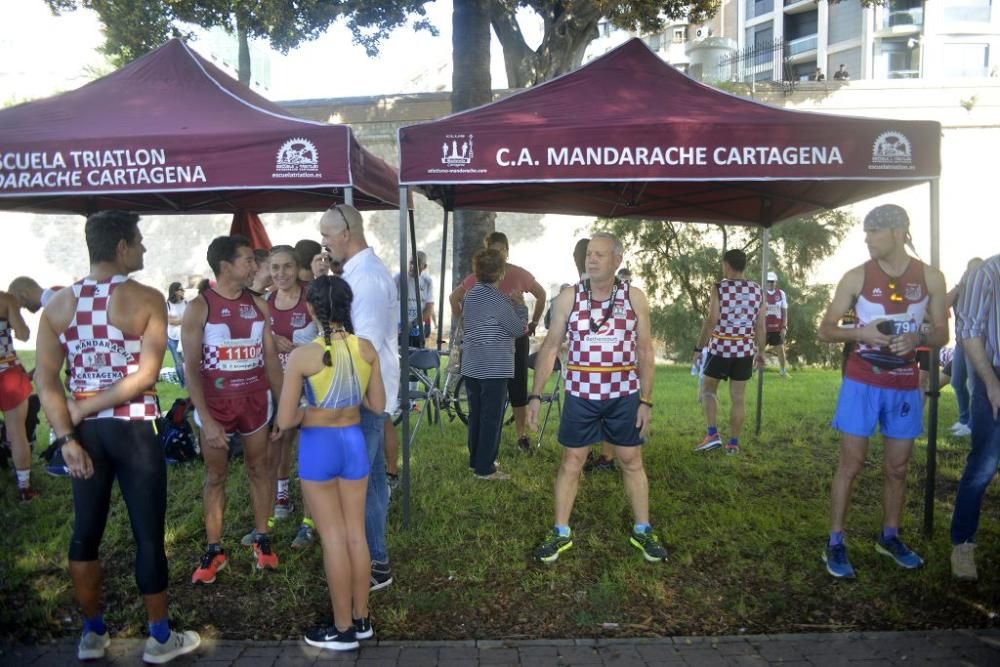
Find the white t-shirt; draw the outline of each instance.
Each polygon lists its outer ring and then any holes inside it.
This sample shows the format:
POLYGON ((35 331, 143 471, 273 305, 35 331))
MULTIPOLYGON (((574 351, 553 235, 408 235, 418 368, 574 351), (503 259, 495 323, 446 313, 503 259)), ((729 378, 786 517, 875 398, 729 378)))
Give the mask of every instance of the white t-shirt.
MULTIPOLYGON (((176 303, 171 302, 167 300, 167 308, 168 318, 173 318, 182 319, 188 303, 182 300, 176 303)), ((171 325, 168 320, 167 331, 167 337, 173 340, 180 340, 181 336, 181 325, 171 325)))
MULTIPOLYGON (((419 277, 419 283, 420 305, 421 311, 428 304, 434 304, 433 287, 433 280, 427 272, 422 272, 419 277)), ((411 323, 420 319, 421 314, 417 310, 416 288, 414 284, 414 278, 408 275, 407 297, 408 295, 408 318, 411 323)), ((397 295, 400 291, 400 274, 396 272, 394 279, 397 290, 397 295)), ((397 306, 397 314, 399 310, 397 306)))
POLYGON ((352 257, 343 264, 343 277, 351 287, 353 294, 351 317, 356 335, 372 342, 378 356, 386 395, 386 412, 391 414, 397 409, 400 374, 398 342, 398 294, 392 276, 371 248, 367 248, 352 257))

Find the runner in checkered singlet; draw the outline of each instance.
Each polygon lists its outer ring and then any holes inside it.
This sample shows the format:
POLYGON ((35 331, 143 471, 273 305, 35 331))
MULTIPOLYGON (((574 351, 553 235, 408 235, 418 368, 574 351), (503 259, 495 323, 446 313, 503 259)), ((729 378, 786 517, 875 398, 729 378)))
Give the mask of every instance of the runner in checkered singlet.
MULTIPOLYGON (((256 537, 252 545, 257 569, 276 569, 278 560, 271 547, 268 523, 274 497, 275 476, 267 461, 269 434, 268 424, 272 411, 271 395, 280 396, 282 373, 270 327, 269 309, 265 300, 250 293, 248 288, 257 272, 257 264, 249 240, 241 236, 219 236, 208 247, 207 260, 216 277, 216 283, 189 303, 181 326, 188 388, 195 411, 195 420, 201 429, 201 442, 206 471, 203 504, 208 547, 191 579, 194 584, 214 584, 216 572, 226 566, 227 560, 221 545, 228 460, 229 437, 238 432, 242 438, 246 473, 250 482, 256 537)), ((276 440, 279 436, 276 430, 272 436, 276 440)))
POLYGON ((622 245, 613 235, 599 232, 589 240, 587 256, 588 280, 563 290, 555 301, 551 327, 536 358, 533 391, 528 397, 528 420, 531 428, 536 429, 541 395, 568 330, 570 345, 566 394, 558 438, 564 448, 555 486, 555 526, 533 555, 542 562, 554 562, 572 543, 569 520, 589 446, 604 441, 614 444, 635 519, 629 542, 641 551, 645 559, 652 562, 664 561, 667 553, 649 523, 648 488, 641 447, 647 435, 651 417, 653 380, 655 368, 647 298, 639 288, 619 284, 614 276, 622 261, 622 245))
POLYGON ((162 293, 125 277, 143 267, 144 248, 136 214, 110 210, 89 216, 84 229, 91 263, 90 274, 71 288, 59 291, 46 306, 39 323, 36 374, 40 398, 72 478, 74 505, 74 529, 69 551, 69 569, 84 618, 84 627, 78 650, 79 659, 101 658, 110 641, 100 610, 101 567, 97 557, 109 510, 112 486, 116 479, 128 511, 136 546, 135 577, 146 606, 150 632, 143 659, 161 663, 196 649, 200 641, 196 632, 171 632, 167 618, 167 565, 164 544, 167 477, 162 447, 155 430, 156 402, 150 393, 157 379, 166 348, 166 306, 162 293), (69 363, 69 384, 74 396, 67 399, 59 373, 67 359, 69 363))
POLYGON ((746 254, 741 250, 734 249, 724 253, 723 264, 725 279, 716 284, 710 299, 709 313, 704 323, 694 354, 696 361, 707 344, 709 353, 705 363, 702 402, 707 424, 707 435, 694 451, 702 452, 721 447, 722 441, 717 429, 717 388, 722 380, 730 380, 730 438, 726 446, 726 454, 738 453, 739 437, 745 416, 745 386, 752 375, 754 362, 762 366, 765 337, 765 310, 761 308, 763 297, 760 285, 743 277, 746 264, 746 254))

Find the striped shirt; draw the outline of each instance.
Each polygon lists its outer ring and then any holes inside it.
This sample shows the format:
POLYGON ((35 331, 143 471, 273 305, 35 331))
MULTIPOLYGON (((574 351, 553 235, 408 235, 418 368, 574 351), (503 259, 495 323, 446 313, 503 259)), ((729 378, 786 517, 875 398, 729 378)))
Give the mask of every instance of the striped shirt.
POLYGON ((956 314, 956 336, 961 342, 975 337, 983 339, 988 361, 995 367, 1000 367, 1000 255, 994 255, 969 275, 967 284, 955 306, 956 314))
POLYGON ((525 334, 525 325, 508 299, 492 285, 478 282, 466 293, 463 303, 463 335, 461 365, 461 375, 478 379, 493 379, 512 378, 514 374, 514 339, 525 334))

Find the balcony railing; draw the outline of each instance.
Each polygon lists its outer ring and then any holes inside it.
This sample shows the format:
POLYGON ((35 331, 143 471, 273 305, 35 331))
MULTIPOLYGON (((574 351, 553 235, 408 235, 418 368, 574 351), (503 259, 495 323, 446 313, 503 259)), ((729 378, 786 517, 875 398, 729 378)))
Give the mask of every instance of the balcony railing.
POLYGON ((913 8, 886 11, 883 16, 883 23, 882 28, 887 30, 898 26, 900 27, 904 26, 918 28, 922 26, 923 22, 923 7, 911 7, 913 8))
POLYGON ((817 49, 818 38, 817 34, 813 34, 786 41, 788 57, 793 57, 817 49))

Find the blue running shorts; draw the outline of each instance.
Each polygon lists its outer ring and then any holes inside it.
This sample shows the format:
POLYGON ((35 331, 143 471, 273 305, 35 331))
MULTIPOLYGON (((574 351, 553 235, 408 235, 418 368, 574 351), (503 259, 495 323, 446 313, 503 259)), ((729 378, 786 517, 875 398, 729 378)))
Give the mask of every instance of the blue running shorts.
POLYGON ((873 436, 877 424, 882 436, 897 439, 914 439, 923 432, 922 402, 919 389, 894 389, 871 386, 844 377, 832 425, 844 434, 862 437, 873 436))
POLYGON ((336 478, 351 480, 361 480, 369 475, 369 463, 364 436, 360 423, 343 427, 301 427, 300 432, 298 462, 298 473, 301 480, 316 482, 324 482, 336 478))
POLYGON ((592 400, 580 398, 566 392, 558 435, 559 443, 567 447, 585 447, 605 441, 615 446, 637 446, 643 444, 639 429, 635 425, 639 403, 639 392, 608 400, 592 400))

